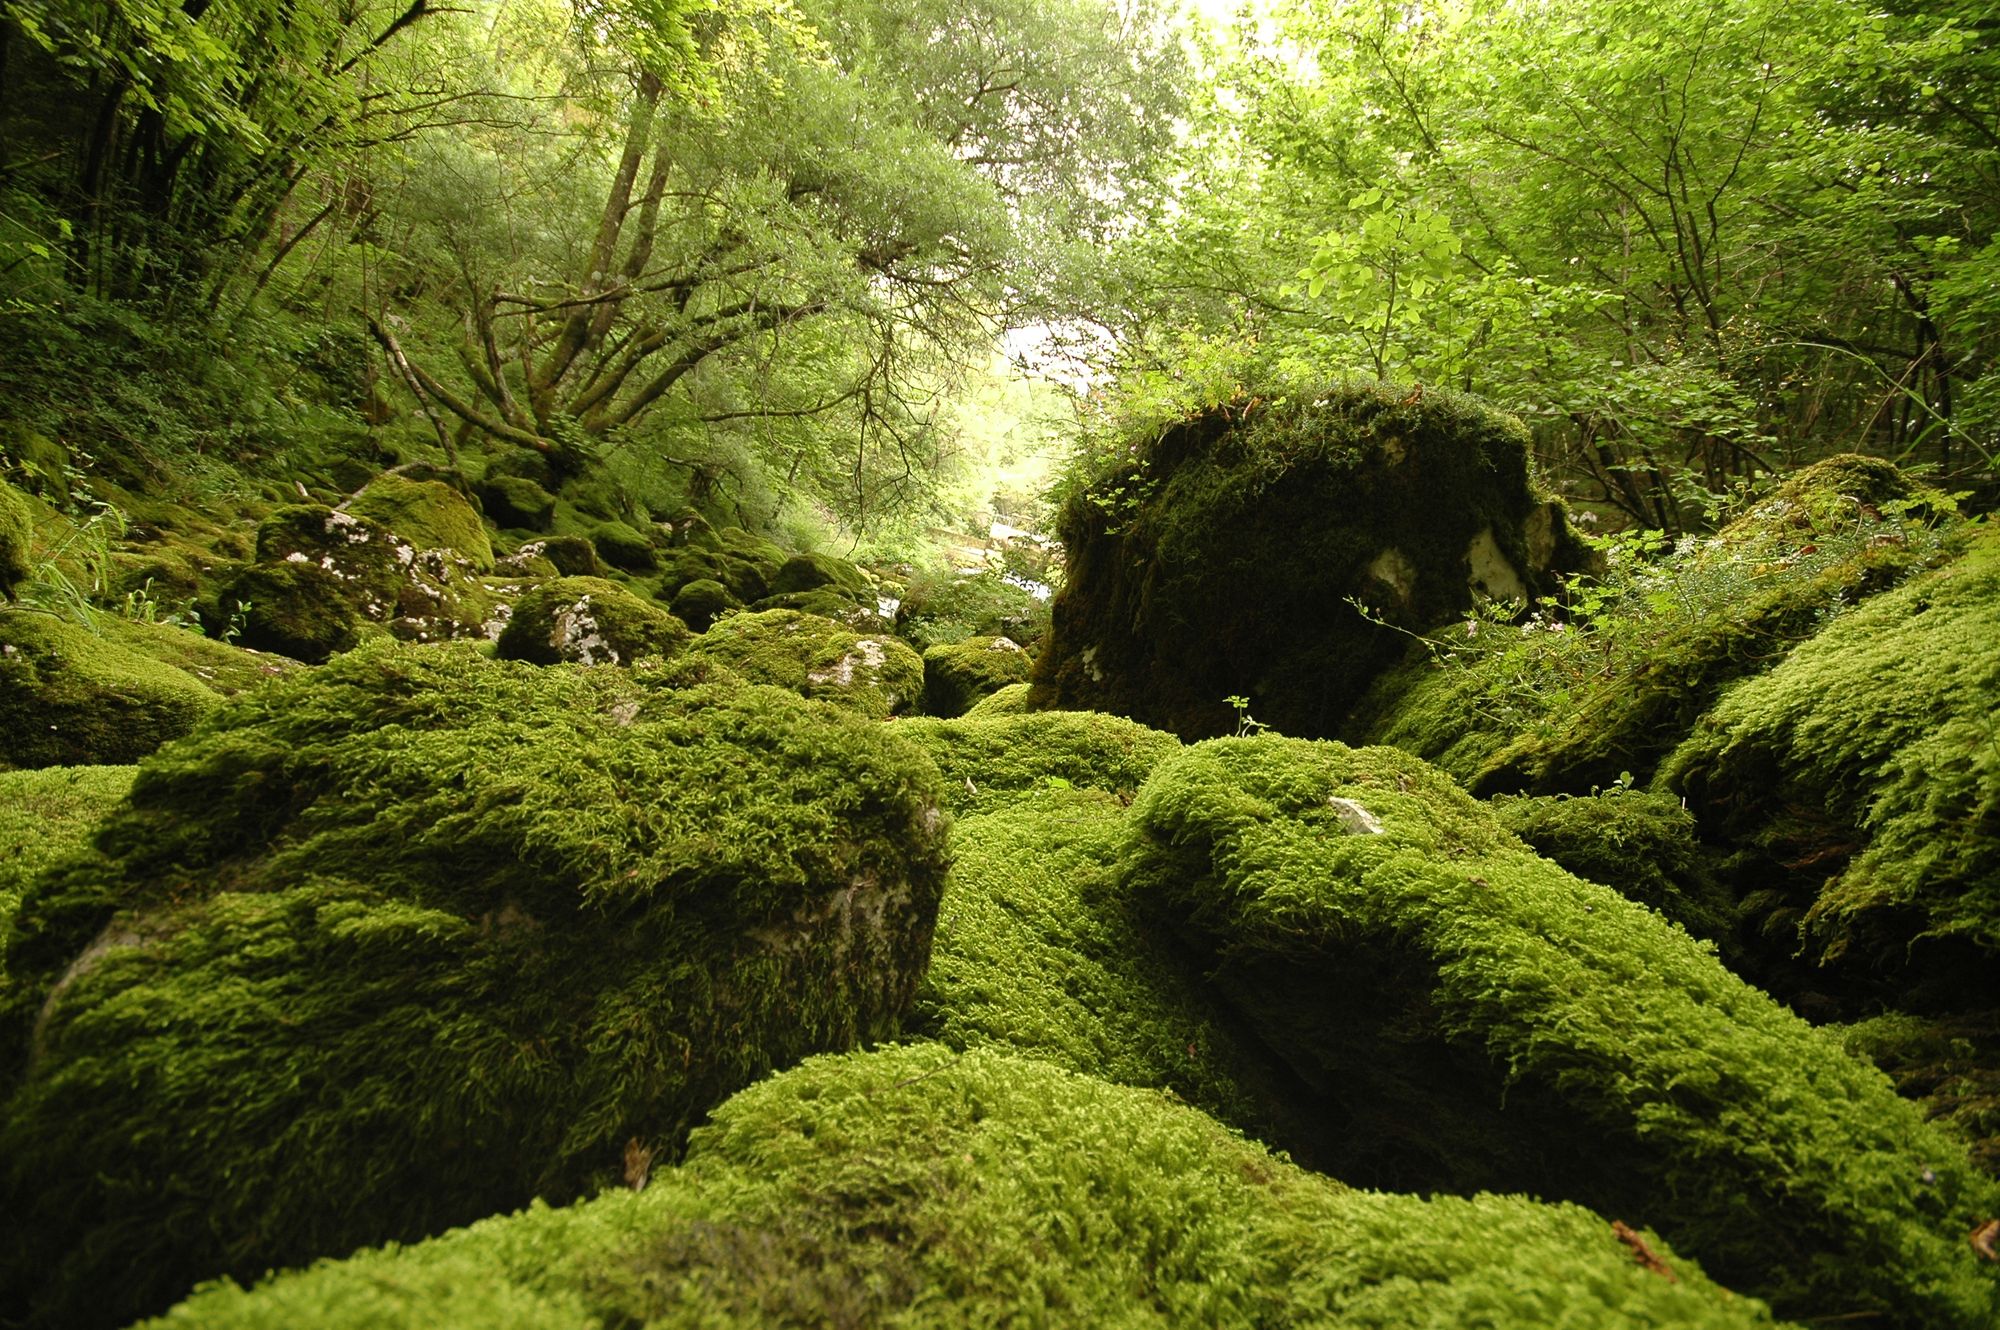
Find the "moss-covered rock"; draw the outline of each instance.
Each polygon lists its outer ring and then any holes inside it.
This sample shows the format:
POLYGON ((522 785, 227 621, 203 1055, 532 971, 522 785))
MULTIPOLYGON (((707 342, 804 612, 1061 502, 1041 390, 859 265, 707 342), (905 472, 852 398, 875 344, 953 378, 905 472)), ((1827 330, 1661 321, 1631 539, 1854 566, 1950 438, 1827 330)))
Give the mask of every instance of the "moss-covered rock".
POLYGON ((1589 615, 1543 616, 1519 628, 1472 621, 1436 636, 1433 650, 1414 649, 1408 663, 1379 682, 1346 727, 1346 739, 1402 747, 1444 767, 1477 793, 1581 794, 1633 777, 1643 784, 1730 682, 1766 670, 1790 646, 1816 633, 1829 615, 1892 586, 1944 556, 1950 520, 1932 517, 1948 505, 1942 495, 1912 485, 1877 458, 1836 457, 1794 475, 1773 497, 1713 536, 1614 567, 1609 581, 1579 597, 1598 604, 1589 615))
POLYGON ((209 635, 221 638, 233 634, 243 645, 311 664, 322 663, 336 653, 350 649, 360 640, 361 617, 354 608, 349 585, 337 574, 311 562, 280 562, 243 566, 222 579, 198 609, 209 635))
POLYGON ((1990 1175, 2000 1176, 2000 1009, 1990 1008, 1946 1015, 1917 1016, 1904 1013, 1884 1014, 1834 1030, 1849 1051, 1869 1059, 1890 1076, 1900 1093, 1920 1103, 1931 1120, 1966 1143, 1974 1161, 1990 1175))
POLYGON ((1036 705, 1111 710, 1191 738, 1232 732, 1238 719, 1227 698, 1245 696, 1255 717, 1287 735, 1334 734, 1371 681, 1403 656, 1408 632, 1427 630, 1488 599, 1524 599, 1554 592, 1564 572, 1587 566, 1592 556, 1569 532, 1562 507, 1537 492, 1529 479, 1526 432, 1519 422, 1469 398, 1432 390, 1405 396, 1375 385, 1332 389, 1315 399, 1210 410, 1137 444, 1137 457, 1096 478, 1065 505, 1059 523, 1068 572, 1036 670, 1036 705))
POLYGON ((555 496, 538 483, 526 477, 490 474, 475 490, 486 513, 501 527, 541 532, 548 532, 553 521, 556 503, 555 496))
POLYGON ((691 582, 712 581, 722 584, 740 604, 749 604, 763 600, 768 594, 768 574, 752 563, 722 550, 703 547, 689 547, 676 551, 663 570, 662 585, 670 595, 691 582))
POLYGON ((0 938, 4 938, 27 883, 48 866, 83 845, 100 821, 129 793, 135 770, 131 765, 75 766, 0 772, 0 938))
POLYGON ((813 590, 768 596, 751 603, 751 608, 758 611, 790 611, 835 621, 856 632, 871 635, 889 635, 891 624, 879 611, 878 605, 872 598, 864 604, 828 586, 813 590))
POLYGON ((622 521, 608 521, 600 524, 592 531, 591 540, 598 554, 605 563, 613 567, 635 572, 649 572, 659 567, 658 555, 651 540, 642 532, 622 521))
POLYGON ((1736 879, 1758 928, 1787 950, 1803 942, 1812 956, 1857 979, 1922 987, 1931 1003, 1990 1005, 2000 953, 2000 740, 2000 527, 1974 528, 1962 556, 1838 617, 1765 674, 1731 690, 1662 767, 1661 784, 1686 798, 1709 836, 1737 848, 1736 879))
POLYGON ((670 606, 673 614, 696 632, 703 632, 727 611, 741 607, 741 602, 721 583, 705 579, 690 582, 680 587, 673 595, 670 606))
POLYGON ((10 485, 0 480, 0 599, 13 601, 17 589, 27 581, 33 570, 30 554, 33 544, 33 528, 32 511, 24 497, 10 485))
POLYGON ((725 526, 713 532, 716 546, 724 552, 755 567, 767 582, 776 576, 789 556, 783 548, 771 539, 736 526, 725 526))
POLYGON ((0 768, 132 763, 190 729, 222 699, 191 675, 78 624, 38 610, 0 609, 0 768))
POLYGON ((931 647, 923 653, 925 676, 924 709, 929 715, 952 718, 964 714, 975 702, 1005 686, 1027 681, 1032 660, 1020 646, 1007 637, 973 637, 957 643, 931 647))
POLYGON ((891 1034, 924 969, 944 864, 934 768, 888 730, 782 692, 726 679, 493 662, 469 646, 410 648, 382 642, 235 702, 206 729, 149 762, 85 860, 71 860, 30 886, 5 963, 3 1079, 17 1083, 0 1119, 0 1204, 23 1228, 0 1256, 0 1290, 31 1325, 119 1325, 218 1273, 246 1277, 371 1242, 418 1237, 541 1197, 565 1201, 676 1151, 688 1127, 732 1090, 805 1054, 891 1034))
POLYGON ((916 708, 923 692, 923 661, 910 647, 893 637, 860 634, 832 620, 790 609, 735 614, 713 624, 689 649, 691 655, 720 663, 754 682, 769 684, 838 703, 878 720, 916 708))
POLYGON ((1033 685, 1023 682, 1003 686, 974 703, 964 714, 966 718, 980 718, 1029 714, 1027 702, 1033 685))
POLYGON ((1406 1328, 1477 1325, 1516 1330, 1556 1326, 1750 1327, 1769 1323, 1763 1307, 1729 1295, 1660 1243, 1577 1208, 1499 1197, 1421 1199, 1353 1191, 1303 1171, 1160 1094, 1114 1086, 994 1052, 963 1054, 930 1045, 812 1061, 734 1097, 696 1137, 687 1161, 643 1190, 489 1221, 411 1249, 373 1252, 280 1279, 248 1293, 227 1285, 202 1293, 162 1325, 437 1330, 500 1325, 546 1330, 718 1326, 1338 1325, 1406 1328), (1672 1278, 1634 1257, 1647 1250, 1672 1278))
POLYGON ((865 572, 849 561, 814 552, 795 554, 787 559, 770 579, 770 594, 776 596, 827 589, 860 603, 872 604, 875 596, 874 584, 865 572))
POLYGON ((385 474, 376 478, 343 506, 346 511, 369 518, 394 531, 417 550, 444 549, 464 559, 477 571, 492 571, 494 554, 480 514, 464 496, 441 480, 414 480, 402 475, 385 474))
POLYGON ((564 660, 585 665, 601 664, 628 665, 643 656, 672 656, 690 639, 688 627, 670 613, 614 583, 599 578, 565 577, 537 585, 518 600, 497 642, 500 657, 550 665, 564 660))
POLYGON ((578 576, 601 577, 605 570, 598 558, 595 547, 590 541, 580 536, 556 535, 522 545, 516 554, 542 557, 549 561, 562 576, 578 576))
POLYGON ((1289 1062, 1325 1123, 1316 1159, 1337 1177, 1424 1190, 1508 1189, 1580 1201, 1606 1214, 1639 1215, 1734 1286, 1772 1299, 1782 1315, 1872 1315, 1898 1326, 1964 1327, 2000 1318, 2000 1285, 1964 1236, 2000 1208, 2000 1190, 1871 1068, 1728 972, 1709 949, 1639 905, 1534 856, 1445 775, 1400 752, 1266 737, 1206 742, 1160 765, 1135 799, 1125 877, 1146 916, 1169 924, 1208 961, 1215 988, 1263 1044, 1289 1062))
POLYGON ((363 617, 382 622, 393 616, 416 555, 416 548, 379 522, 356 514, 316 505, 291 505, 272 511, 257 527, 255 550, 258 562, 267 564, 292 563, 316 566, 331 575, 345 587, 349 602, 363 617))
POLYGON ((1654 910, 1698 936, 1728 944, 1734 925, 1733 899, 1718 880, 1712 854, 1699 842, 1697 822, 1678 799, 1633 789, 1617 788, 1595 796, 1500 796, 1489 804, 1497 821, 1540 854, 1577 876, 1606 886, 1654 910))
POLYGON ((926 751, 943 773, 948 807, 959 813, 994 811, 1033 791, 1086 789, 1117 796, 1127 802, 1159 762, 1181 749, 1179 739, 1120 717, 1088 712, 1042 712, 1013 716, 943 720, 917 716, 898 721, 897 733, 926 751))

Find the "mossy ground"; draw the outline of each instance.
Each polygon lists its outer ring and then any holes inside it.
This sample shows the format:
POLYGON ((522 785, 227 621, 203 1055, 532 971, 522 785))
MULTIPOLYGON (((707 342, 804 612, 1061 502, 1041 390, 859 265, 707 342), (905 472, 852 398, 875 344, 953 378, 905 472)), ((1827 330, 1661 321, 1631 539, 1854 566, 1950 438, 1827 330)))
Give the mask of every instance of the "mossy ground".
POLYGON ((902 641, 885 635, 860 633, 847 626, 815 614, 781 609, 731 615, 716 622, 689 647, 690 656, 717 662, 755 682, 772 685, 842 705, 876 720, 915 709, 923 695, 924 661, 902 641))
POLYGON ((109 811, 129 793, 135 770, 132 766, 71 766, 19 771, 0 771, 0 940, 4 939, 25 887, 43 869, 81 846, 109 811))
POLYGON ((1446 776, 1397 751, 1269 738, 1210 741, 1160 765, 1134 802, 1127 882, 1148 919, 1167 921, 1211 957, 1217 990, 1319 1097, 1329 1130, 1322 1163, 1337 1176, 1416 1190, 1525 1189, 1644 1219, 1737 1288, 1771 1298, 1785 1315, 1870 1314, 1897 1326, 1966 1327, 2000 1318, 2000 1285, 1964 1238, 2000 1206, 2000 1191, 1880 1075, 1723 968, 1712 951, 1642 907, 1532 855, 1446 776))
POLYGON ((1606 1220, 1577 1208, 1503 1197, 1421 1199, 1353 1191, 1302 1171, 1159 1093, 1117 1087, 989 1050, 961 1054, 930 1045, 810 1061, 735 1097, 695 1137, 686 1163, 641 1191, 491 1220, 414 1248, 365 1253, 244 1292, 228 1285, 201 1294, 156 1325, 200 1325, 216 1330, 382 1330, 506 1325, 524 1330, 756 1326, 1444 1326, 1738 1327, 1770 1324, 1763 1307, 1720 1290, 1655 1238, 1643 1237, 1675 1277, 1643 1268, 1606 1220))
POLYGON ((945 863, 935 768, 885 728, 721 673, 540 668, 486 659, 470 646, 415 648, 381 643, 230 702, 202 731, 151 759, 91 850, 37 878, 20 905, 0 993, 7 1105, 0 1115, 0 1209, 35 1219, 0 1255, 0 1301, 43 1326, 117 1325, 224 1271, 243 1277, 383 1239, 416 1237, 546 1196, 563 1200, 625 1173, 633 1152, 670 1156, 693 1121, 732 1090, 807 1053, 892 1033, 922 974, 945 863))

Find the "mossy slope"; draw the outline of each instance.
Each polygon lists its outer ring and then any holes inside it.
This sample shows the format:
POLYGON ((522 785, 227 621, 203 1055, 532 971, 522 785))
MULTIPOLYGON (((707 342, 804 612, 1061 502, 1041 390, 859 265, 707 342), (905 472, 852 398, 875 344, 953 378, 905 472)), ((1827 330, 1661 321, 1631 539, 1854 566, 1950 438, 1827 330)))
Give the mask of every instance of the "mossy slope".
POLYGON ((1444 775, 1397 751, 1268 738, 1207 742, 1161 764, 1134 802, 1127 876, 1139 901, 1213 956, 1217 989, 1316 1092, 1330 1125, 1329 1171, 1405 1188, 1525 1188, 1651 1223, 1734 1285, 1772 1298, 1787 1315, 1874 1314, 1893 1326, 1966 1327, 2000 1318, 2000 1283, 1964 1238, 2000 1206, 2000 1192, 1875 1071, 1726 971, 1709 950, 1643 908, 1533 856, 1444 775))
POLYGON ((369 1252, 245 1291, 225 1286, 201 1294, 155 1325, 199 1325, 215 1330, 412 1330, 504 1325, 525 1330, 755 1326, 1265 1326, 1730 1327, 1770 1324, 1761 1306, 1718 1290, 1690 1264, 1659 1248, 1676 1279, 1644 1269, 1606 1221, 1579 1209, 1498 1197, 1422 1199, 1355 1192, 1300 1170, 1157 1093, 1115 1087, 991 1051, 961 1055, 931 1045, 814 1060, 732 1098, 695 1137, 686 1164, 640 1191, 491 1220, 410 1249, 369 1252))
POLYGON ((220 1272, 244 1276, 375 1241, 412 1238, 545 1196, 566 1200, 651 1151, 671 1151, 710 1105, 771 1067, 892 1031, 923 972, 944 868, 934 767, 887 731, 775 689, 610 670, 491 662, 469 647, 408 648, 383 643, 231 703, 198 734, 152 758, 87 857, 71 860, 30 887, 6 958, 4 1076, 16 1082, 0 1128, 0 1211, 35 1220, 0 1256, 0 1299, 42 1326, 115 1325, 220 1272))

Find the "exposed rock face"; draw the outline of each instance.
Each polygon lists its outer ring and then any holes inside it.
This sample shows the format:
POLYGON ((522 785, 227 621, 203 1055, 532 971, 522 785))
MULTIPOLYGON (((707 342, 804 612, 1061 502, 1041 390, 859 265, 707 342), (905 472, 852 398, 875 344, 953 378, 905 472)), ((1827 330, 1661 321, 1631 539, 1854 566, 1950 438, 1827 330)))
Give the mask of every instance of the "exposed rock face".
POLYGON ((1593 556, 1569 531, 1561 508, 1535 490, 1527 473, 1527 434, 1517 422, 1470 399, 1429 391, 1410 399, 1371 387, 1335 389, 1315 401, 1219 409, 1173 426, 1068 504, 1060 524, 1070 575, 1054 606, 1049 642, 1037 665, 1034 705, 1111 710, 1192 738, 1226 733, 1238 720, 1226 698, 1244 697, 1254 718, 1287 734, 1331 735, 1372 679, 1402 657, 1407 637, 1460 615, 1480 599, 1515 599, 1553 592, 1564 573, 1585 568, 1593 556))
POLYGON ((90 852, 50 869, 26 890, 0 991, 0 1212, 37 1221, 0 1249, 0 1303, 35 1326, 121 1325, 220 1273, 244 1278, 388 1239, 408 1240, 544 1198, 566 1200, 627 1176, 633 1159, 673 1153, 692 1124, 732 1091, 807 1054, 892 1035, 925 967, 945 864, 935 767, 885 727, 711 670, 703 676, 492 662, 470 646, 410 647, 384 641, 229 704, 203 731, 152 759, 90 852))

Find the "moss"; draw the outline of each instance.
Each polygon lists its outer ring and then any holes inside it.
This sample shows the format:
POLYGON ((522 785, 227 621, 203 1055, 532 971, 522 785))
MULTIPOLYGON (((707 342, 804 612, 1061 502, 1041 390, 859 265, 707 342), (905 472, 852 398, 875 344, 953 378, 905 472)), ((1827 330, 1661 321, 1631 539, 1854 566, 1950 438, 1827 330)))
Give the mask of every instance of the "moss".
POLYGON ((1131 442, 1131 457, 1072 495, 1058 519, 1068 578, 1053 603, 1050 636, 1036 664, 1036 705, 1112 710, 1192 739, 1234 731, 1238 717, 1227 698, 1246 697, 1252 715, 1285 734, 1333 735, 1371 681, 1401 658, 1410 632, 1429 630, 1480 601, 1548 594, 1591 556, 1568 532, 1562 508, 1534 490, 1528 471, 1528 435, 1519 422, 1472 399, 1432 390, 1406 395, 1368 384, 1244 408, 1221 407, 1131 442))
POLYGON ((200 608, 204 627, 217 638, 236 628, 244 646, 316 665, 353 646, 360 640, 360 623, 346 583, 335 573, 312 563, 283 562, 242 567, 222 580, 200 608))
POLYGON ((863 570, 848 561, 817 553, 799 553, 788 558, 770 580, 770 593, 775 596, 829 589, 858 603, 874 604, 874 583, 863 570))
POLYGON ((32 511, 25 499, 10 485, 0 480, 0 599, 13 600, 18 587, 26 583, 33 570, 30 554, 33 546, 33 528, 32 511))
POLYGON ((1399 752, 1265 737, 1204 743, 1160 765, 1134 802, 1126 879, 1140 906, 1212 958, 1215 987, 1317 1096, 1328 1127, 1321 1162, 1337 1176, 1419 1189, 1509 1189, 1582 1201, 1606 1213, 1639 1215, 1734 1286, 1771 1299, 1783 1315, 1873 1315, 1898 1326, 1967 1327, 2000 1317, 2000 1288, 1963 1236, 2000 1205, 2000 1190, 1871 1068, 1728 972, 1709 949, 1644 908, 1534 856, 1444 775, 1399 752))
POLYGON ((2000 650, 2000 527, 1976 527, 1961 557, 1837 618, 1767 673, 1730 691, 1661 769, 1662 785, 1686 796, 1708 834, 1743 849, 1742 877, 1772 893, 1749 903, 1781 937, 1799 933, 1814 957, 1924 987, 1956 1004, 1990 1002, 1993 968, 2000 955, 2000 650))
POLYGON ((1027 699, 1031 689, 1030 683, 1023 682, 1003 686, 974 703, 964 714, 968 718, 979 718, 1028 714, 1027 699))
POLYGON ((484 471, 484 478, 490 481, 506 478, 518 478, 528 480, 543 489, 552 491, 557 486, 558 478, 548 456, 530 448, 511 448, 489 460, 484 471))
POLYGON ((1399 746, 1439 764, 1478 793, 1582 794, 1630 775, 1644 783, 1729 683, 1764 670, 1837 613, 1943 558, 1946 533, 1924 517, 1944 497, 1910 485, 1876 459, 1835 458, 1798 474, 1770 500, 1706 541, 1688 541, 1655 562, 1634 562, 1592 595, 1606 602, 1588 619, 1538 619, 1522 627, 1474 624, 1478 638, 1458 627, 1438 637, 1438 652, 1413 651, 1409 663, 1379 683, 1346 728, 1346 739, 1399 746), (1865 496, 1902 492, 1907 496, 1875 506, 1865 496))
POLYGON ((895 618, 896 631, 922 650, 976 636, 1005 636, 1032 650, 1045 633, 1049 614, 1047 603, 992 568, 969 574, 952 571, 914 578, 899 603, 895 618))
POLYGON ((755 682, 773 685, 839 704, 879 720, 914 708, 922 695, 923 661, 907 645, 891 637, 864 635, 828 619, 790 609, 735 614, 715 623, 690 647, 690 655, 723 664, 755 682))
POLYGON ((1422 1199, 1351 1191, 1304 1172, 1169 1099, 990 1052, 958 1055, 933 1045, 814 1060, 735 1097, 697 1137, 686 1163, 641 1191, 493 1220, 409 1250, 370 1252, 244 1292, 228 1285, 201 1294, 160 1325, 198 1324, 224 1330, 258 1327, 531 1327, 1199 1325, 1489 1326, 1509 1330, 1556 1325, 1727 1327, 1770 1324, 1763 1307, 1720 1290, 1688 1262, 1661 1247, 1674 1279, 1645 1270, 1606 1220, 1579 1209, 1500 1197, 1422 1199))
POLYGON ((703 632, 726 611, 742 607, 741 603, 721 583, 710 580, 697 580, 681 586, 672 596, 671 611, 696 632, 703 632))
POLYGON ((620 586, 599 578, 567 577, 540 584, 521 596, 497 642, 500 657, 550 665, 562 660, 583 664, 630 664, 643 656, 671 656, 689 640, 688 627, 674 616, 620 586))
POLYGON ((0 609, 0 767, 131 763, 188 730, 222 700, 190 674, 46 612, 0 609))
POLYGON ((827 586, 813 590, 768 596, 751 603, 751 608, 760 611, 782 610, 801 613, 835 621, 854 631, 874 635, 884 635, 890 632, 890 625, 878 611, 877 604, 872 598, 863 604, 827 586))
POLYGON ((735 526, 725 526, 713 532, 717 548, 754 567, 767 582, 776 576, 789 556, 781 546, 768 538, 735 526))
POLYGON ((255 551, 258 562, 266 564, 296 563, 315 566, 331 574, 344 587, 347 601, 363 616, 378 621, 392 617, 416 555, 415 548, 382 524, 371 519, 317 505, 293 505, 280 508, 267 515, 257 528, 255 551))
POLYGON ((1119 717, 1087 712, 1043 712, 1016 716, 948 720, 914 717, 897 722, 897 733, 926 751, 944 776, 947 802, 954 812, 982 812, 1004 807, 1022 794, 1038 790, 1078 788, 1102 792, 1129 799, 1160 761, 1181 749, 1177 738, 1119 717))
POLYGON ((658 556, 649 537, 622 521, 605 521, 592 531, 591 540, 602 560, 613 567, 638 572, 652 571, 659 566, 658 556))
POLYGON ((959 643, 932 647, 923 653, 925 676, 925 709, 928 714, 947 718, 961 715, 981 698, 1009 684, 1027 682, 1031 658, 1014 641, 1004 637, 974 637, 959 643))
POLYGON ((944 862, 933 767, 887 731, 785 693, 723 678, 493 662, 468 646, 415 648, 377 644, 232 703, 201 732, 149 762, 87 861, 73 861, 30 887, 7 955, 5 1076, 19 1081, 0 1119, 0 1201, 25 1229, 0 1257, 0 1290, 37 1325, 118 1325, 220 1272, 242 1276, 387 1239, 407 1240, 541 1197, 564 1201, 623 1174, 633 1151, 672 1157, 689 1126, 732 1090, 807 1053, 891 1034, 926 962, 944 862))
POLYGON ((2000 1010, 1986 1010, 1949 1016, 1919 1016, 1889 1012, 1834 1031, 1849 1051, 1875 1063, 1894 1080, 1899 1092, 1921 1104, 1929 1118, 1966 1143, 1975 1162, 1991 1175, 2000 1175, 2000 1010))
POLYGON ((712 581, 720 583, 742 604, 751 604, 768 596, 768 576, 752 563, 723 551, 700 547, 688 547, 676 551, 666 565, 662 580, 663 585, 675 591, 691 582, 712 581))
POLYGON ((1698 937, 1727 941, 1734 923, 1733 901, 1717 879, 1710 852, 1701 845, 1695 820, 1677 798, 1617 787, 1598 796, 1498 797, 1489 804, 1498 823, 1524 840, 1534 851, 1580 877, 1606 886, 1658 912, 1698 937))
POLYGON ((135 769, 129 765, 61 767, 0 773, 0 938, 4 938, 26 885, 43 869, 83 845, 103 817, 129 793, 135 769))
POLYGON ((135 620, 113 615, 100 615, 95 623, 103 638, 163 664, 184 671, 223 697, 230 697, 302 668, 294 660, 217 641, 189 627, 135 620))
POLYGON ((345 505, 346 511, 371 519, 392 530, 418 550, 444 549, 463 558, 478 571, 492 571, 494 550, 479 514, 469 501, 449 485, 437 480, 413 480, 403 476, 384 474, 373 481, 345 505))
POLYGON ((558 535, 523 544, 516 554, 547 559, 562 576, 578 576, 601 577, 604 569, 591 542, 581 537, 558 535))
POLYGON ((476 490, 486 514, 502 527, 539 532, 547 532, 553 523, 556 500, 554 495, 533 480, 521 476, 489 475, 476 490))

